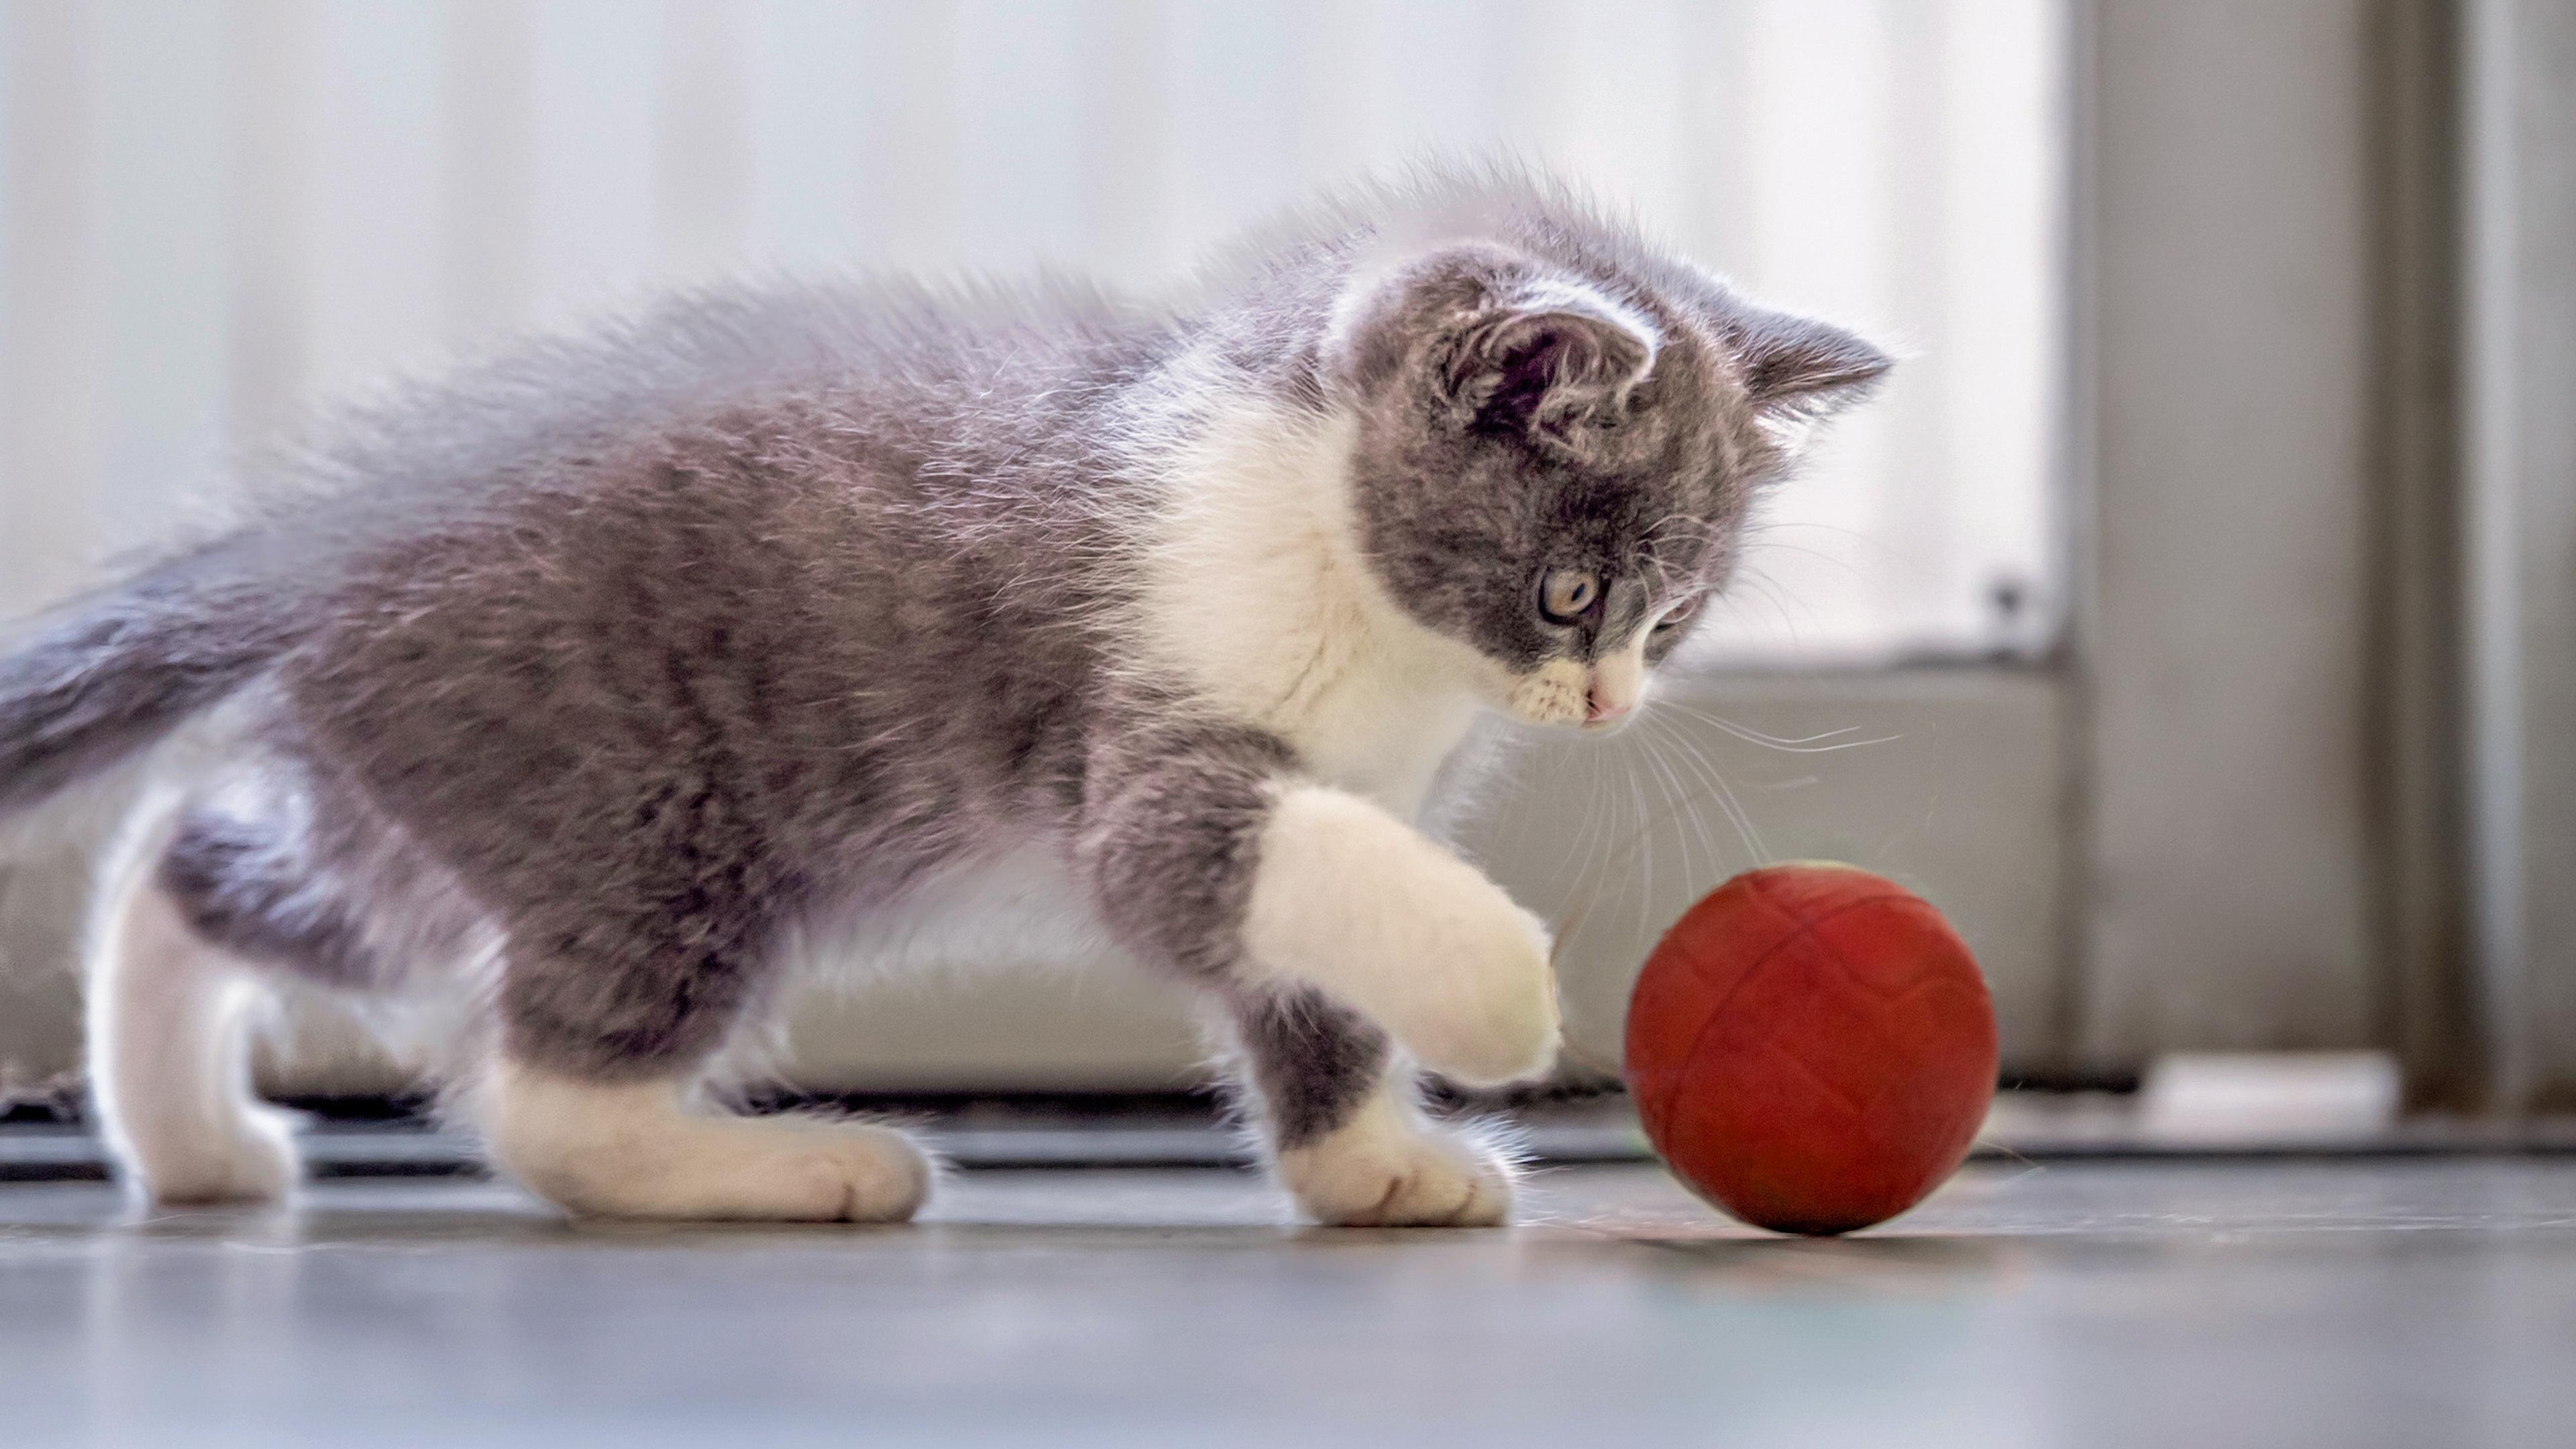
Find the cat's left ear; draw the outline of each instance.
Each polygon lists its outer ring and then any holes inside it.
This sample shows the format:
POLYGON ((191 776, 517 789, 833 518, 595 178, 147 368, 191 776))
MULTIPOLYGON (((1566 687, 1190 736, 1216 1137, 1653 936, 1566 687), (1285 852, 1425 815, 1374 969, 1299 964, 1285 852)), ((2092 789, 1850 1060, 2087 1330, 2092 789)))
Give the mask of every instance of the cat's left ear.
POLYGON ((1796 427, 1821 420, 1867 399, 1893 365, 1892 358, 1854 333, 1794 314, 1747 306, 1729 319, 1728 335, 1749 400, 1766 421, 1796 427))

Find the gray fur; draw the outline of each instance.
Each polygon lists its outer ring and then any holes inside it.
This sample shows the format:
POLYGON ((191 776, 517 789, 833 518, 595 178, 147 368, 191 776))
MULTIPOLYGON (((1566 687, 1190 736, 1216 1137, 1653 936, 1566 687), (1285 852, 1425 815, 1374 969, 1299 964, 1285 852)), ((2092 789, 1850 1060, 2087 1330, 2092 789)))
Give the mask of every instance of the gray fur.
POLYGON ((361 930, 338 901, 313 889, 313 879, 293 853, 281 849, 278 833, 200 809, 189 812, 157 865, 157 880, 195 933, 245 959, 290 970, 329 986, 360 989, 372 985, 381 973, 361 930))
POLYGON ((241 565, 252 541, 241 540, 171 560, 103 597, 80 600, 35 624, 28 642, 0 660, 0 814, 30 807, 152 743, 187 718, 225 698, 269 667, 281 645, 281 612, 241 565))
POLYGON ((1353 1012, 1308 989, 1285 993, 1248 993, 1234 1003, 1233 1016, 1242 1057, 1243 1088, 1267 1124, 1274 1148, 1284 1152, 1305 1146, 1344 1124, 1386 1079, 1392 1048, 1385 1034, 1353 1012))
MULTIPOLYGON (((1298 1140, 1329 1130, 1384 1061, 1384 1039, 1337 1009, 1237 995, 1231 973, 1270 786, 1302 770, 1295 750, 1144 667, 1120 629, 1136 600, 1139 538, 1170 483, 1158 466, 1227 407, 1245 403, 1357 416, 1355 475, 1364 552, 1404 609, 1514 668, 1616 648, 1658 608, 1723 585, 1750 496, 1792 461, 1772 427, 1860 397, 1887 361, 1844 332, 1757 309, 1546 183, 1489 173, 1359 194, 1274 231, 1185 304, 1151 309, 1060 286, 941 295, 877 284, 700 293, 580 339, 546 341, 363 415, 290 468, 235 532, 80 606, 0 667, 0 808, 54 793, 229 695, 243 721, 251 785, 183 830, 162 875, 210 938, 338 984, 387 984, 406 970, 381 944, 498 940, 503 1045, 520 1060, 600 1080, 673 1075, 710 1055, 775 985, 777 942, 817 916, 888 906, 931 871, 1034 844, 1058 853, 1114 933, 1146 961, 1235 998, 1261 1092, 1298 1140), (1532 609, 1537 576, 1573 565, 1611 582, 1588 618, 1551 626, 1532 609)), ((1678 644, 1687 623, 1657 633, 1651 659, 1678 644)))

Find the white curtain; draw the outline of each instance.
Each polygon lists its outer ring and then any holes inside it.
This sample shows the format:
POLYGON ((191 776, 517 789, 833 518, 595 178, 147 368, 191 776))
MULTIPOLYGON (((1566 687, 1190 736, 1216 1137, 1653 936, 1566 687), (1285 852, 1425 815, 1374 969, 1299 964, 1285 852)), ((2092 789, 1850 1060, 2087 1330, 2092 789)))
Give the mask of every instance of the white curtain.
POLYGON ((2051 0, 884 0, 15 0, 0 10, 0 613, 15 614, 75 582, 99 553, 146 535, 224 462, 319 400, 352 393, 511 328, 560 322, 663 283, 747 269, 1080 267, 1145 287, 1233 228, 1326 182, 1430 152, 1511 152, 1549 161, 1759 295, 1865 327, 1907 359, 1883 401, 1842 430, 1809 479, 1777 498, 1710 658, 1798 663, 2028 652, 2046 647, 2059 609, 2061 18, 2051 0))

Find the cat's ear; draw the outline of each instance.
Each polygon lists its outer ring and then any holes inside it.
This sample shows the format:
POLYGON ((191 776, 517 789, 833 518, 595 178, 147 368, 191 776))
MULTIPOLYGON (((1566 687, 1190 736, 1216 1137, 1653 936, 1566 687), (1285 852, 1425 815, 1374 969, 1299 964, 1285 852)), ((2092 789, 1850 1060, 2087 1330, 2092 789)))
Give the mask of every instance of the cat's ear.
POLYGON ((1536 431, 1559 435, 1582 423, 1614 420, 1627 409, 1629 391, 1646 376, 1655 358, 1658 340, 1648 323, 1606 295, 1581 284, 1542 282, 1509 287, 1459 325, 1439 379, 1451 403, 1453 422, 1512 433, 1536 431))
POLYGON ((1729 319, 1728 336, 1750 402, 1764 421, 1798 430, 1867 399, 1894 363, 1888 355, 1851 332, 1802 316, 1747 306, 1729 319))
POLYGON ((1626 407, 1630 390, 1649 373, 1660 341, 1649 321, 1590 282, 1557 274, 1523 254, 1485 243, 1464 243, 1440 249, 1346 293, 1328 348, 1344 374, 1367 396, 1399 382, 1427 390, 1432 405, 1453 427, 1562 434, 1582 421, 1607 419, 1626 407))

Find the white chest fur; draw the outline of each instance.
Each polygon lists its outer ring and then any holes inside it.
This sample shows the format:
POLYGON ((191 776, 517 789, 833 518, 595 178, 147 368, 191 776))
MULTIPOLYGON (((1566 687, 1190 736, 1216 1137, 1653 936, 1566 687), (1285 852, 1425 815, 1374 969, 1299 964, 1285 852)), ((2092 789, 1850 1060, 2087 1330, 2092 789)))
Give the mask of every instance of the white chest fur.
POLYGON ((1225 413, 1167 460, 1170 505, 1146 543, 1142 641, 1154 663, 1189 680, 1221 711, 1274 732, 1297 748, 1321 778, 1375 799, 1403 817, 1417 813, 1440 764, 1472 725, 1492 665, 1472 650, 1416 623, 1389 597, 1359 551, 1350 493, 1351 421, 1246 402, 1225 413))

